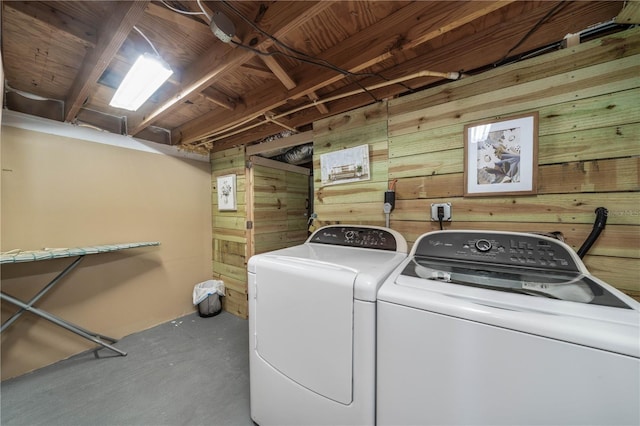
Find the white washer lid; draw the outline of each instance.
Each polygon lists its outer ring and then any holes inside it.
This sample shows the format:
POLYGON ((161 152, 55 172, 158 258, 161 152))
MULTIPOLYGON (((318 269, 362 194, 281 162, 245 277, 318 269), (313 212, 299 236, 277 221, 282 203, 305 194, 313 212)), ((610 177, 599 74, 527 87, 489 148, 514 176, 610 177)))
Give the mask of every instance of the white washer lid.
POLYGON ((481 288, 469 287, 400 275, 401 265, 383 285, 378 294, 378 300, 504 328, 523 332, 635 357, 640 359, 640 313, 637 302, 629 309, 595 305, 509 293, 481 288))

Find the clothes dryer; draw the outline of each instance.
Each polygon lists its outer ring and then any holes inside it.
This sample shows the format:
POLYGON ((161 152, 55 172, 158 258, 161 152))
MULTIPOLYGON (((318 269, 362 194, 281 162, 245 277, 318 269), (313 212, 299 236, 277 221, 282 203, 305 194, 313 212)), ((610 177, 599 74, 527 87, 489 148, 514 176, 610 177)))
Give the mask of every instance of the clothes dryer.
POLYGON ((640 305, 633 299, 591 275, 571 247, 555 239, 531 234, 488 231, 439 231, 423 235, 417 240, 408 257, 389 277, 378 292, 377 363, 377 425, 493 425, 640 424, 640 305))
POLYGON ((302 245, 253 256, 248 263, 251 417, 259 425, 370 425, 375 423, 375 324, 377 291, 386 278, 407 256, 407 243, 400 233, 382 227, 337 225, 320 228, 302 245))

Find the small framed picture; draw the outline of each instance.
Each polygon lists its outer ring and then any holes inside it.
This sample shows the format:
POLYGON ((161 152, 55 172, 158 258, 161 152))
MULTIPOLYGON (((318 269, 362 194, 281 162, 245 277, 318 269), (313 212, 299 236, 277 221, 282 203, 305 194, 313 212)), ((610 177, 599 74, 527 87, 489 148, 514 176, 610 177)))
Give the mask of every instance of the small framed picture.
POLYGON ((363 145, 351 148, 338 150, 330 153, 320 155, 321 173, 321 182, 323 186, 371 180, 371 175, 369 157, 369 144, 363 145))
POLYGON ((236 175, 234 174, 217 177, 217 185, 218 207, 218 211, 233 211, 237 210, 236 199, 236 175))
POLYGON ((523 115, 469 124, 464 127, 464 196, 524 195, 537 194, 538 144, 538 112, 523 115))

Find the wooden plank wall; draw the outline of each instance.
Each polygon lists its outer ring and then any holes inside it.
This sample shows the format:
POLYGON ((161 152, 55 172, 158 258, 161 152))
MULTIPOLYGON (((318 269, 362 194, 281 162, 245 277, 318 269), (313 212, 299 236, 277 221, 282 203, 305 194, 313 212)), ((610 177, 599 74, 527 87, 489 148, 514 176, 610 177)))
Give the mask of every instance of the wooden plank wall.
POLYGON ((380 102, 373 105, 319 121, 314 123, 314 152, 313 157, 314 179, 314 211, 318 216, 317 225, 344 223, 385 225, 385 219, 382 209, 384 194, 388 184, 388 159, 387 102, 380 102), (362 182, 321 186, 320 158, 322 154, 359 146, 369 144, 371 180, 362 182))
POLYGON ((367 183, 320 187, 319 173, 315 174, 316 211, 319 225, 344 222, 383 224, 382 197, 388 181, 397 179, 396 208, 392 214, 391 226, 412 242, 421 234, 439 228, 438 224, 429 220, 430 203, 451 202, 453 222, 445 224, 450 229, 486 229, 524 231, 561 231, 570 245, 577 251, 592 229, 595 207, 604 206, 609 211, 606 229, 584 260, 592 273, 636 298, 640 298, 640 105, 640 28, 624 32, 503 67, 388 102, 387 117, 382 103, 315 123, 314 170, 319 171, 319 155, 368 142, 372 151, 374 179, 367 183), (463 128, 465 124, 487 119, 501 118, 534 111, 539 113, 539 149, 538 194, 533 196, 463 197, 463 128))
POLYGON ((225 296, 222 301, 223 309, 240 317, 248 318, 247 291, 247 272, 246 268, 247 254, 246 215, 246 198, 245 155, 244 146, 211 153, 212 175, 212 194, 213 260, 213 278, 225 281, 225 296), (230 174, 236 174, 237 184, 237 211, 219 211, 217 197, 217 177, 230 174))
POLYGON ((257 165, 253 165, 254 189, 253 216, 254 226, 253 241, 255 254, 271 251, 303 243, 307 238, 307 227, 306 204, 309 192, 308 175, 285 170, 278 169, 257 165))

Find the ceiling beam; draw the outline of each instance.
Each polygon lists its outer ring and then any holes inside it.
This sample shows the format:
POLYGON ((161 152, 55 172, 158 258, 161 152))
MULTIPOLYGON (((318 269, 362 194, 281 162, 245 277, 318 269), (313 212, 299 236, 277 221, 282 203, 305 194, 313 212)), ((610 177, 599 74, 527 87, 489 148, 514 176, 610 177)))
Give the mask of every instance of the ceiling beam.
MULTIPOLYGON (((296 87, 296 83, 273 56, 260 55, 260 58, 276 77, 289 91, 296 87)), ((268 53, 267 51, 263 53, 268 53)))
POLYGON ((228 110, 234 110, 236 106, 236 101, 230 97, 224 94, 213 88, 210 87, 203 90, 200 94, 203 98, 211 102, 228 110))
POLYGON ((98 80, 103 73, 126 39, 134 26, 144 14, 148 0, 141 0, 128 2, 114 2, 108 18, 104 25, 98 32, 98 38, 95 48, 89 50, 65 101, 65 121, 71 121, 75 118, 90 92, 96 85, 98 80))
MULTIPOLYGON (((446 2, 434 12, 429 2, 419 2, 411 4, 376 24, 369 27, 325 52, 319 57, 329 62, 341 64, 341 67, 352 73, 357 73, 384 61, 393 59, 395 55, 402 55, 405 51, 419 47, 423 44, 440 37, 477 19, 510 5, 516 0, 470 1, 463 2, 458 1, 446 2), (408 21, 412 23, 407 31, 389 32, 389 28, 407 28, 408 21), (371 41, 375 39, 375 47, 371 41)), ((334 83, 344 78, 343 74, 327 77, 327 73, 316 73, 315 77, 299 84, 301 90, 291 96, 292 100, 307 95, 310 90, 316 90, 334 83)), ((302 67, 297 67, 304 73, 308 72, 302 67)))
MULTIPOLYGON (((303 63, 288 72, 299 84, 293 91, 282 91, 279 86, 263 86, 256 89, 243 98, 253 101, 252 105, 246 105, 241 114, 216 118, 219 122, 211 121, 211 117, 218 114, 214 111, 183 124, 172 131, 173 140, 186 144, 198 141, 202 138, 243 122, 247 116, 260 117, 267 111, 276 109, 285 104, 290 99, 305 96, 327 85, 342 79, 345 75, 332 71, 321 70, 318 67, 303 63)), ((366 55, 364 61, 368 61, 370 57, 378 57, 381 53, 389 50, 403 36, 389 32, 389 28, 399 28, 388 25, 389 17, 369 27, 322 53, 318 58, 340 66, 346 59, 361 55, 366 55), (393 40, 382 43, 381 34, 385 34, 385 38, 393 40)), ((405 29, 407 20, 419 13, 423 13, 429 7, 428 2, 416 2, 408 5, 391 15, 396 17, 397 21, 405 21, 405 26, 399 27, 405 29)))
POLYGON ((439 15, 437 20, 432 22, 426 22, 423 20, 421 24, 417 25, 411 29, 410 33, 417 33, 418 35, 414 37, 410 37, 408 42, 402 44, 401 48, 404 50, 411 49, 464 25, 504 7, 516 0, 500 0, 498 1, 485 1, 479 2, 475 1, 465 2, 456 2, 453 10, 444 10, 439 15), (450 14, 453 19, 447 19, 450 14))
POLYGON ((268 79, 272 79, 276 76, 268 69, 261 67, 249 63, 245 63, 239 66, 241 72, 257 76, 263 78, 268 79))
MULTIPOLYGON (((317 103, 315 106, 320 113, 323 114, 327 114, 329 111, 328 107, 323 103, 317 103)), ((319 97, 315 92, 310 92, 307 96, 312 102, 315 102, 321 99, 319 97)))
POLYGON ((227 44, 215 43, 209 51, 200 57, 196 64, 190 68, 184 71, 182 82, 162 105, 148 114, 139 123, 131 123, 130 134, 135 135, 186 101, 190 100, 190 96, 196 95, 205 88, 217 77, 225 72, 242 64, 248 60, 252 55, 239 49, 231 49, 227 44), (206 71, 195 71, 204 69, 206 71), (209 64, 209 71, 206 70, 209 64))
MULTIPOLYGON (((508 13, 487 17, 486 27, 478 31, 460 31, 458 37, 454 34, 447 38, 450 42, 431 43, 429 52, 385 70, 385 75, 389 77, 400 77, 421 70, 427 64, 437 70, 458 69, 473 70, 501 59, 505 52, 518 42, 555 3, 543 3, 544 8, 518 2, 508 13), (515 21, 521 22, 519 26, 510 25, 515 21)), ((574 2, 559 14, 554 17, 553 21, 532 35, 532 44, 527 43, 512 53, 517 54, 531 50, 532 46, 548 45, 560 41, 556 36, 568 32, 576 32, 589 26, 606 16, 614 16, 620 8, 613 3, 588 3, 574 2)), ((260 140, 281 131, 277 126, 268 123, 263 125, 214 142, 212 152, 260 140)), ((339 114, 372 103, 372 99, 363 93, 331 103, 331 114, 339 114)), ((299 128, 324 117, 314 109, 309 108, 283 119, 289 126, 299 128)), ((399 86, 395 85, 376 90, 376 96, 380 99, 391 97, 407 90, 399 86)), ((324 98, 344 92, 349 88, 345 87, 332 93, 324 94, 324 98)), ((378 83, 380 80, 368 79, 360 82, 366 86, 367 82, 378 83)), ((451 97, 445 89, 439 96, 451 97)), ((422 80, 421 86, 436 82, 422 80)), ((467 84, 465 79, 455 84, 467 84)), ((356 85, 351 85, 350 89, 357 89, 356 85)))
MULTIPOLYGON (((406 50, 404 46, 416 47, 485 15, 511 4, 513 0, 490 1, 444 2, 435 14, 430 2, 419 2, 411 3, 395 13, 336 45, 319 55, 319 59, 327 61, 355 73, 388 59, 406 50), (416 24, 408 27, 408 23, 416 24)), ((294 90, 280 94, 274 86, 261 87, 246 95, 245 99, 255 99, 255 102, 235 114, 220 115, 216 110, 188 122, 173 130, 172 135, 173 140, 183 143, 191 143, 241 122, 243 118, 253 115, 258 116, 284 105, 288 100, 310 95, 315 91, 343 79, 346 75, 330 71, 319 71, 317 67, 305 63, 288 72, 298 84, 294 90)))
MULTIPOLYGON (((224 44, 221 50, 220 43, 216 42, 210 51, 205 54, 188 70, 184 72, 183 83, 179 89, 172 94, 168 100, 139 123, 132 126, 131 134, 135 135, 179 105, 190 96, 208 86, 223 74, 235 69, 255 56, 253 52, 243 49, 233 49, 228 45, 224 44)), ((260 23, 262 29, 266 32, 277 38, 284 36, 333 4, 330 0, 309 2, 276 2, 271 4, 260 23)), ((271 45, 272 41, 264 36, 258 36, 261 42, 252 47, 259 49, 271 45)))

